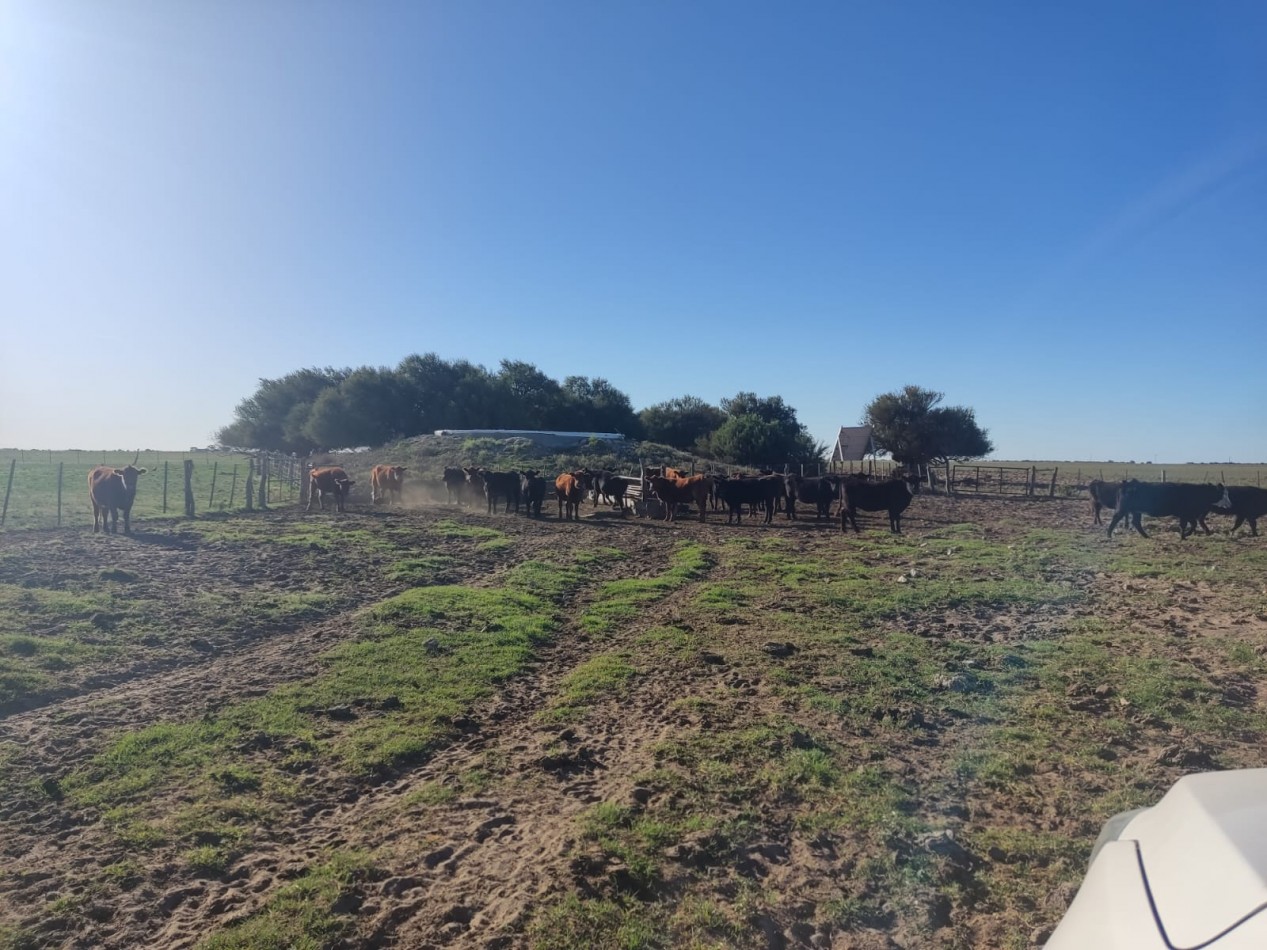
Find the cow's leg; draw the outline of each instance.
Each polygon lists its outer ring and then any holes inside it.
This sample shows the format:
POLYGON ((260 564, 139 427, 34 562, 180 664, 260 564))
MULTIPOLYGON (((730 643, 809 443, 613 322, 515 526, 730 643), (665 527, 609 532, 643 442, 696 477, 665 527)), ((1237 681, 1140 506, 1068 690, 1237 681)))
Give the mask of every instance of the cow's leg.
POLYGON ((1207 536, 1213 533, 1206 523, 1204 514, 1197 517, 1197 522, 1207 536))
POLYGON ((131 535, 130 522, 130 506, 123 509, 124 527, 124 531, 125 535, 131 535))
POLYGON ((1258 536, 1256 521, 1257 523, 1257 517, 1250 517, 1248 518, 1251 529, 1252 536, 1258 536))
POLYGON ((1131 523, 1135 530, 1143 537, 1149 537, 1143 529, 1141 521, 1143 515, 1139 512, 1134 512, 1131 516, 1131 523))
MULTIPOLYGON (((1127 515, 1120 509, 1115 511, 1115 512, 1111 519, 1107 529, 1107 535, 1111 538, 1118 523, 1127 515)), ((1128 531, 1129 529, 1129 519, 1128 521, 1128 531)))
POLYGON ((101 510, 99 504, 98 506, 94 500, 93 504, 94 524, 93 531, 95 535, 100 529, 100 523, 101 519, 100 514, 101 510))
POLYGON ((118 530, 118 508, 111 507, 108 509, 111 520, 111 524, 110 533, 117 534, 118 530))
POLYGON ((1096 502, 1092 502, 1094 523, 1098 525, 1102 524, 1101 515, 1101 505, 1096 502))

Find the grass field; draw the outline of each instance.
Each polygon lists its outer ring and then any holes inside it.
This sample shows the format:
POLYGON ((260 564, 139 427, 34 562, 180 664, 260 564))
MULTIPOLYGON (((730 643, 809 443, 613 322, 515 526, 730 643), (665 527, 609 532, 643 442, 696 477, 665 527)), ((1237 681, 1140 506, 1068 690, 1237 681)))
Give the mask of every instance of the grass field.
MULTIPOLYGON (((93 516, 87 485, 88 472, 98 464, 121 467, 133 462, 136 452, 59 451, 61 452, 0 450, 0 492, 4 491, 13 468, 13 480, 4 526, 7 530, 55 527, 58 523, 58 480, 60 471, 62 482, 61 525, 92 526, 93 516)), ((184 514, 183 460, 192 458, 194 466, 191 482, 196 513, 237 511, 245 507, 245 484, 249 459, 244 454, 204 452, 190 453, 143 451, 135 465, 147 471, 140 477, 133 513, 134 520, 184 514), (165 473, 167 485, 167 506, 164 512, 163 491, 165 473)), ((279 503, 293 502, 299 495, 280 480, 273 483, 271 499, 279 503)))
POLYGON ((872 517, 858 536, 812 520, 735 526, 626 520, 588 506, 574 524, 428 506, 409 510, 354 504, 345 516, 283 508, 246 515, 150 522, 133 538, 85 535, 83 528, 9 533, 0 560, 0 946, 380 947, 385 946, 617 948, 794 946, 1028 948, 1041 941, 1070 900, 1101 822, 1118 810, 1149 803, 1186 771, 1266 765, 1267 544, 1225 530, 1184 540, 1162 520, 1151 538, 1106 538, 1080 501, 918 497, 898 538, 872 517))

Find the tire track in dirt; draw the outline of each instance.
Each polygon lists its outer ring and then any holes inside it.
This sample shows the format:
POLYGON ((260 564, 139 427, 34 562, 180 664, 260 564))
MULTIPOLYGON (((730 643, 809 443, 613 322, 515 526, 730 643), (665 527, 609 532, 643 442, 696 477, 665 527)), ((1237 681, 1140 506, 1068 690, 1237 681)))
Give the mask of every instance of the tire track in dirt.
MULTIPOLYGON (((564 677, 595 654, 631 646, 651 618, 670 616, 676 609, 662 599, 632 628, 591 639, 569 623, 533 673, 509 683, 498 696, 470 715, 469 734, 402 778, 373 788, 349 803, 333 802, 274 841, 256 844, 244 880, 212 885, 176 910, 156 936, 165 946, 191 947, 206 931, 209 918, 222 922, 249 915, 267 902, 269 887, 254 890, 265 877, 280 880, 295 867, 295 848, 304 848, 304 863, 332 850, 364 850, 389 855, 390 877, 366 886, 356 944, 375 947, 506 946, 543 897, 574 881, 570 868, 577 818, 599 800, 629 799, 631 776, 650 764, 649 748, 682 726, 681 716, 665 711, 682 695, 679 682, 668 676, 648 677, 620 708, 568 728, 540 720, 564 677), (431 783, 442 785, 492 757, 506 777, 495 790, 463 797, 449 807, 404 805, 405 795, 431 783), (419 831, 412 822, 426 817, 419 831)), ((619 577, 652 576, 667 568, 670 552, 685 537, 677 531, 656 531, 639 540, 640 563, 623 564, 619 577)), ((591 590, 566 606, 574 618, 593 597, 591 590)), ((684 595, 684 588, 669 592, 669 599, 684 595)))

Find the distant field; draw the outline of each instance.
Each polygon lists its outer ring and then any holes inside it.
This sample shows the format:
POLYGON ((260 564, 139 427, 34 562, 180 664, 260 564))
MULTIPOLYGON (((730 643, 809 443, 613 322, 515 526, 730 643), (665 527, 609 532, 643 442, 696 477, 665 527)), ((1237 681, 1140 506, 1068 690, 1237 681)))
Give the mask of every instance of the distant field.
MULTIPOLYGON (((14 473, 4 525, 5 530, 57 527, 57 493, 59 465, 62 473, 62 526, 91 526, 93 518, 87 487, 87 475, 95 465, 106 464, 121 467, 132 462, 136 452, 79 450, 47 451, 0 449, 0 502, 8 482, 11 465, 14 473)), ((184 512, 183 461, 188 458, 194 461, 192 485, 197 513, 243 509, 248 457, 242 454, 201 452, 195 453, 144 451, 135 464, 147 471, 140 479, 132 517, 140 519, 179 515, 184 512), (167 504, 164 512, 163 489, 165 468, 167 475, 167 504), (212 493, 213 470, 215 475, 214 497, 212 493), (237 467, 236 486, 232 474, 237 467)), ((299 496, 278 480, 273 486, 272 501, 285 504, 299 496)))

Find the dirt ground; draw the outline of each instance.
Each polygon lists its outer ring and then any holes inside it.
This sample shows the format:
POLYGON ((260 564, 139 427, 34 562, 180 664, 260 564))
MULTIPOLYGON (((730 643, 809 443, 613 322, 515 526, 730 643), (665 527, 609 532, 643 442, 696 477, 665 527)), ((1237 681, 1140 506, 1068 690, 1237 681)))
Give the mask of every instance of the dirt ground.
MULTIPOLYGON (((352 923, 317 946, 500 948, 550 942, 539 916, 566 896, 644 901, 682 919, 674 904, 703 894, 730 914, 728 923, 693 922, 694 944, 855 948, 1037 946, 1063 911, 1103 814, 1085 806, 1113 783, 1093 769, 1051 771, 985 794, 952 778, 951 754, 995 723, 915 711, 901 699, 875 711, 873 734, 847 733, 817 706, 797 705, 788 683, 812 683, 822 647, 787 634, 786 618, 800 610, 811 624, 822 606, 802 588, 754 587, 737 608, 710 613, 706 631, 688 582, 598 635, 581 622, 611 580, 657 576, 685 540, 728 551, 737 539, 783 538, 788 557, 831 564, 856 539, 809 520, 728 527, 721 518, 662 524, 585 508, 581 523, 455 511, 439 505, 407 510, 351 510, 343 516, 284 509, 211 523, 213 530, 160 522, 142 523, 135 538, 94 536, 81 528, 0 535, 0 583, 38 590, 95 590, 127 577, 125 599, 139 612, 88 616, 108 641, 135 621, 145 628, 99 662, 63 669, 49 687, 0 706, 0 770, 0 947, 188 947, 264 909, 280 888, 335 851, 373 856, 335 910, 352 923), (561 629, 526 668, 456 721, 457 736, 423 763, 388 775, 354 775, 328 761, 298 775, 287 797, 218 874, 191 872, 176 847, 139 848, 124 842, 102 812, 59 793, 60 784, 127 732, 166 722, 188 722, 319 674, 321 653, 356 635, 358 612, 421 581, 394 579, 389 569, 404 554, 446 557, 430 582, 496 588, 505 570, 527 561, 573 559, 599 547, 624 552, 564 596, 561 629), (622 883, 631 865, 597 846, 585 823, 601 803, 668 814, 682 793, 664 779, 665 749, 683 737, 789 716, 809 731, 827 731, 913 792, 925 827, 956 829, 951 839, 923 840, 946 884, 920 914, 901 906, 834 918, 825 908, 846 897, 870 857, 849 834, 806 829, 794 791, 761 799, 761 819, 727 861, 701 866, 707 843, 687 836, 664 845, 653 895, 622 883), (1040 867, 1005 844, 966 856, 956 841, 985 841, 983 828, 1003 823, 1074 844, 1076 854, 1037 897, 977 883, 1040 867), (576 719, 551 716, 576 671, 600 655, 631 657, 637 671, 620 690, 594 697, 576 719), (708 647, 647 654, 649 637, 669 628, 708 637, 708 647), (442 520, 494 528, 508 543, 432 533, 442 520), (304 544, 302 531, 313 524, 348 533, 349 551, 327 532, 304 544), (918 713, 927 721, 913 729, 889 729, 888 722, 918 713), (771 648, 796 641, 793 659, 776 659, 771 648)), ((903 610, 876 626, 876 650, 893 631, 946 643, 960 652, 1054 639, 1083 621, 1156 631, 1154 657, 1190 670, 1225 703, 1263 713, 1257 669, 1267 637, 1263 587, 1204 568, 1180 582, 1163 570, 1115 568, 1109 552, 1209 552, 1210 559, 1257 555, 1263 539, 1179 538, 1171 531, 1105 540, 1082 502, 923 498, 907 514, 905 536, 915 545, 955 525, 973 525, 982 543, 1009 544, 1040 532, 1076 547, 1083 557, 1043 564, 1041 580, 1071 592, 1060 604, 935 604, 903 610), (1237 662, 1200 645, 1207 638, 1245 645, 1254 656, 1237 662)), ((1140 720, 1112 748, 1114 775, 1145 772, 1148 794, 1191 770, 1267 763, 1259 733, 1199 735, 1181 725, 1140 720)), ((1119 691, 1113 682, 1085 691, 1071 684, 1057 701, 1091 719, 1115 707, 1119 691)), ((744 587, 743 565, 720 556, 705 580, 712 590, 744 587)), ((179 809, 188 795, 179 787, 162 789, 159 807, 179 809)), ((52 634, 65 619, 37 616, 29 633, 52 634)), ((879 518, 865 523, 868 545, 888 542, 879 518)), ((885 558, 883 546, 857 550, 873 567, 885 558)))

